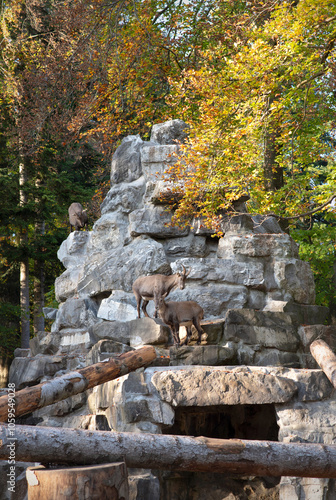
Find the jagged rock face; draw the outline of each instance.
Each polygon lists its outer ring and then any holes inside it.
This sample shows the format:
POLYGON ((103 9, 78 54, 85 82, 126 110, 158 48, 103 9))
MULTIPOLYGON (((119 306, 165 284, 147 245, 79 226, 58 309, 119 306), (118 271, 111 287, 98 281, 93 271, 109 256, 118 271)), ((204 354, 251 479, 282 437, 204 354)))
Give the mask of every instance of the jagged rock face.
POLYGON ((130 136, 125 138, 113 156, 111 170, 111 188, 102 205, 102 215, 90 233, 78 232, 71 233, 61 247, 58 256, 67 269, 56 281, 56 298, 62 303, 75 297, 96 299, 99 304, 103 300, 97 320, 128 321, 137 317, 135 301, 132 296, 132 284, 138 276, 159 273, 168 274, 182 269, 182 265, 191 270, 185 289, 171 292, 170 300, 197 300, 204 309, 206 319, 223 318, 229 309, 251 308, 260 310, 278 308, 280 303, 314 304, 315 296, 313 276, 308 264, 298 259, 298 247, 288 235, 282 232, 274 218, 249 217, 244 215, 223 221, 225 235, 220 239, 209 238, 209 230, 201 230, 201 224, 196 223, 191 227, 182 229, 170 225, 172 213, 163 206, 157 206, 157 201, 166 186, 161 177, 172 162, 176 161, 179 145, 186 137, 187 126, 182 120, 172 120, 163 124, 154 125, 150 142, 145 142, 138 136, 130 136))
MULTIPOLYGON (((153 366, 101 385, 95 389, 36 411, 31 418, 42 425, 138 432, 181 433, 193 428, 200 436, 273 439, 302 440, 335 443, 335 403, 331 385, 310 355, 309 343, 316 338, 335 339, 335 327, 323 326, 327 309, 314 305, 315 291, 313 276, 309 265, 299 259, 297 245, 280 227, 274 218, 243 215, 223 218, 224 237, 218 239, 197 219, 184 229, 170 226, 171 214, 161 199, 169 200, 169 187, 161 177, 176 158, 180 143, 186 140, 187 125, 179 119, 153 126, 151 141, 145 142, 138 136, 126 137, 113 156, 111 168, 111 188, 101 206, 102 215, 90 231, 72 232, 59 248, 58 256, 66 269, 55 282, 56 298, 60 304, 57 311, 45 311, 54 321, 51 332, 41 332, 31 341, 30 355, 18 352, 10 369, 10 380, 19 389, 106 359, 146 344, 154 344, 158 356, 153 366), (190 270, 184 290, 174 289, 166 300, 196 300, 204 309, 202 344, 167 349, 172 333, 159 319, 153 319, 153 301, 148 304, 147 310, 151 318, 138 318, 132 283, 141 275, 176 273, 183 267, 190 270), (298 370, 302 366, 314 370, 298 370), (272 438, 267 433, 272 428, 272 438)), ((185 498, 187 481, 175 471, 170 475, 159 477, 149 473, 130 477, 132 500, 159 499, 163 490, 172 492, 170 498, 185 498)), ((218 498, 238 498, 231 480, 226 484, 195 474, 188 478, 188 485, 195 484, 195 500, 219 494, 218 498)), ((318 492, 333 491, 327 480, 308 481, 286 478, 279 486, 281 500, 296 500, 310 493, 310 485, 318 492)), ((266 498, 278 498, 276 488, 272 493, 261 484, 255 487, 266 498)), ((236 202, 245 213, 244 198, 236 202)), ((250 480, 246 488, 254 488, 250 480)))

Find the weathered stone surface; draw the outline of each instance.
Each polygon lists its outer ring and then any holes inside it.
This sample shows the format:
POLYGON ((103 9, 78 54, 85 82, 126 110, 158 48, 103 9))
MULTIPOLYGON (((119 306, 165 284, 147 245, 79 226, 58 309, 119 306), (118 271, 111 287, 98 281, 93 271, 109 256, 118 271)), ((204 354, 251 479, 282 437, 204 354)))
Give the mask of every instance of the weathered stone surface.
POLYGON ((75 231, 71 232, 65 241, 63 241, 57 253, 58 258, 67 269, 73 267, 77 267, 81 261, 85 258, 86 250, 87 245, 91 238, 92 233, 85 231, 75 231))
POLYGON ((168 273, 170 269, 162 244, 142 236, 134 240, 127 246, 100 255, 96 255, 95 261, 90 261, 85 265, 83 277, 78 284, 78 293, 81 295, 96 295, 106 291, 121 290, 128 292, 132 292, 132 285, 136 278, 142 275, 158 273, 168 273))
POLYGON ((125 403, 123 408, 125 417, 124 419, 126 423, 135 423, 144 420, 154 423, 160 424, 164 426, 171 426, 174 421, 174 412, 171 406, 154 398, 143 399, 130 401, 125 403))
POLYGON ((223 233, 228 234, 232 233, 237 234, 243 233, 244 234, 253 232, 254 224, 251 216, 244 214, 240 215, 236 215, 224 214, 220 226, 223 233))
POLYGON ((144 378, 144 373, 137 371, 138 372, 133 372, 123 377, 116 381, 114 380, 98 386, 97 389, 88 396, 89 405, 100 410, 106 410, 110 405, 111 400, 113 400, 114 404, 121 403, 127 400, 139 399, 142 397, 147 398, 150 393, 144 378))
POLYGON ((247 308, 259 310, 264 310, 265 305, 267 301, 267 296, 266 292, 249 288, 248 291, 248 296, 246 306, 247 308))
POLYGON ((145 180, 143 176, 138 179, 129 183, 123 183, 112 186, 112 187, 107 194, 101 205, 101 214, 103 215, 109 212, 119 211, 123 213, 127 214, 139 208, 142 204, 142 200, 145 190, 145 180))
POLYGON ((161 178, 168 166, 176 162, 177 160, 177 155, 179 151, 179 145, 155 145, 146 143, 141 150, 141 161, 142 169, 146 182, 155 182, 161 178))
POLYGON ((97 317, 98 307, 96 302, 87 297, 85 298, 70 298, 59 307, 56 319, 52 326, 52 331, 57 331, 66 328, 87 328, 97 321, 97 317))
POLYGON ((187 236, 183 237, 169 238, 165 239, 162 243, 167 256, 171 258, 171 259, 185 256, 192 257, 199 257, 197 258, 205 257, 209 252, 208 246, 205 237, 201 236, 197 236, 190 232, 187 236))
POLYGON ((132 348, 123 343, 112 340, 103 339, 97 342, 92 348, 88 354, 86 358, 86 364, 89 365, 101 362, 106 359, 113 358, 131 350, 132 348))
POLYGON ((277 349, 264 348, 260 348, 254 351, 254 355, 250 358, 245 359, 246 363, 257 366, 281 366, 289 368, 300 368, 302 365, 302 358, 299 353, 291 352, 281 351, 277 349))
POLYGON ((263 404, 289 401, 297 391, 297 387, 292 381, 279 377, 275 377, 269 374, 245 371, 229 371, 226 367, 222 369, 206 368, 201 369, 196 368, 186 368, 180 371, 174 370, 158 371, 153 374, 151 381, 159 393, 161 398, 173 406, 203 406, 247 404, 263 404))
POLYGON ((296 259, 288 259, 286 260, 278 260, 274 262, 274 274, 277 286, 290 294, 296 302, 304 304, 314 304, 315 300, 315 285, 312 271, 308 262, 306 262, 296 259))
POLYGON ((129 216, 130 228, 130 234, 134 237, 145 234, 152 237, 163 238, 179 237, 187 235, 189 231, 189 228, 183 229, 171 225, 171 221, 172 213, 164 207, 153 207, 151 208, 146 208, 133 211, 129 216))
POLYGON ((170 366, 193 365, 219 366, 228 364, 236 356, 236 351, 233 347, 212 345, 203 346, 182 346, 178 348, 174 347, 170 348, 170 366))
POLYGON ((306 442, 330 444, 336 444, 336 404, 335 397, 328 400, 312 402, 307 403, 301 402, 288 405, 276 406, 278 420, 278 424, 280 428, 279 435, 280 440, 286 442, 306 442))
MULTIPOLYGON (((215 234, 214 230, 206 226, 203 218, 199 217, 193 219, 191 223, 191 231, 196 235, 201 236, 210 237, 215 234)), ((217 250, 217 243, 216 245, 216 252, 217 250)))
POLYGON ((217 256, 220 258, 228 259, 236 257, 270 257, 279 259, 296 258, 298 257, 298 246, 290 236, 284 233, 280 234, 247 234, 233 235, 235 234, 226 235, 219 240, 217 256))
POLYGON ((54 376, 56 372, 66 367, 66 359, 60 356, 50 356, 38 355, 33 358, 29 357, 23 358, 14 358, 9 371, 9 382, 15 384, 15 389, 18 390, 25 388, 23 387, 34 385, 40 383, 42 378, 46 376, 50 377, 54 376))
POLYGON ((102 300, 96 317, 110 321, 130 321, 137 318, 137 308, 136 301, 135 297, 133 293, 127 293, 120 290, 114 290, 108 298, 102 300))
POLYGON ((145 345, 159 345, 166 344, 170 335, 170 330, 168 326, 164 324, 160 319, 144 318, 138 319, 134 319, 130 321, 103 321, 98 323, 90 328, 90 333, 97 339, 108 339, 126 344, 130 344, 133 347, 139 347, 145 345))
POLYGON ((57 308, 47 307, 43 307, 43 314, 46 319, 54 320, 56 317, 58 309, 57 308))
POLYGON ((152 345, 158 345, 167 344, 170 333, 170 330, 168 326, 164 324, 161 320, 149 318, 145 317, 145 318, 136 319, 130 322, 130 345, 133 347, 138 347, 149 344, 152 345))
POLYGON ((300 325, 298 328, 298 332, 301 342, 304 347, 309 347, 309 346, 312 342, 318 338, 323 338, 325 334, 330 327, 329 327, 325 325, 300 325))
POLYGON ((160 500, 160 486, 158 478, 149 472, 145 470, 143 473, 139 473, 139 471, 135 474, 131 471, 128 476, 129 490, 129 499, 140 500, 160 500))
POLYGON ((173 120, 167 121, 163 123, 154 124, 151 131, 151 135, 150 140, 163 145, 168 144, 184 143, 187 138, 187 135, 189 127, 184 121, 177 119, 173 120))
POLYGON ((58 331, 56 332, 38 332, 36 336, 30 339, 30 343, 31 355, 34 356, 38 354, 43 354, 52 355, 57 353, 61 340, 61 335, 58 331))
POLYGON ((14 351, 14 357, 29 357, 31 356, 31 352, 30 348, 16 348, 14 351))
POLYGON ((328 398, 333 394, 333 387, 322 370, 321 369, 305 370, 301 370, 287 369, 283 367, 279 367, 277 368, 269 368, 268 372, 276 375, 283 376, 294 381, 298 388, 297 399, 300 401, 317 401, 328 398))
POLYGON ((214 318, 223 318, 225 315, 229 307, 240 309, 246 307, 248 293, 246 287, 235 285, 229 285, 216 283, 205 286, 200 285, 198 286, 189 284, 188 281, 184 290, 176 289, 170 292, 168 299, 173 301, 188 300, 195 300, 204 310, 204 319, 207 320, 214 318))
POLYGON ((95 259, 95 254, 107 252, 115 248, 122 246, 129 241, 128 224, 128 220, 127 216, 121 213, 106 213, 94 224, 90 241, 87 245, 87 253, 91 259, 95 259))
POLYGON ((255 345, 257 344, 266 347, 272 347, 284 351, 296 352, 299 344, 299 338, 295 327, 293 326, 291 316, 285 313, 255 311, 248 309, 242 310, 229 310, 225 318, 224 337, 225 341, 242 341, 247 344, 255 345))
POLYGON ((222 340, 224 329, 224 325, 225 321, 223 317, 222 319, 217 319, 212 321, 202 320, 201 323, 202 328, 205 333, 207 337, 207 344, 220 344, 222 340))
POLYGON ((130 340, 130 333, 129 322, 110 321, 106 321, 102 320, 91 326, 89 329, 90 332, 97 341, 101 339, 107 339, 125 344, 129 344, 130 340))
POLYGON ((176 259, 172 266, 173 271, 182 265, 191 270, 188 277, 188 281, 196 280, 200 283, 206 285, 210 282, 224 282, 227 284, 232 284, 243 285, 251 287, 263 287, 264 283, 264 266, 262 262, 258 262, 246 263, 231 259, 199 258, 183 258, 176 259))
POLYGON ((84 268, 82 264, 76 267, 72 267, 68 269, 58 277, 56 278, 55 283, 55 297, 58 302, 63 302, 72 297, 77 296, 78 292, 77 286, 79 281, 83 278, 84 272, 84 268))
POLYGON ((279 490, 279 500, 299 500, 303 499, 312 500, 323 500, 336 498, 336 487, 335 480, 322 478, 306 478, 282 477, 279 490))
POLYGON ((86 403, 87 398, 85 393, 80 393, 76 395, 48 406, 35 412, 34 411, 34 416, 44 417, 48 418, 51 417, 62 417, 68 415, 73 412, 74 412, 83 407, 86 403))
POLYGON ((121 144, 114 153, 111 166, 111 185, 117 184, 123 182, 131 182, 141 177, 142 173, 140 158, 140 151, 144 143, 138 134, 135 136, 128 136, 123 139, 121 144))
POLYGON ((289 368, 300 368, 302 366, 302 354, 298 354, 294 352, 282 351, 278 349, 264 347, 258 344, 254 345, 249 344, 245 344, 240 341, 239 343, 228 342, 234 345, 237 353, 236 360, 236 364, 240 365, 257 366, 262 367, 264 366, 277 367, 281 366, 289 368))
MULTIPOLYGON (((171 205, 169 206, 175 205, 181 200, 184 186, 182 181, 176 182, 168 181, 165 177, 165 175, 159 176, 161 175, 157 174, 157 179, 153 180, 156 176, 152 175, 149 180, 146 184, 146 189, 145 194, 143 199, 146 204, 160 205, 164 206, 171 205)), ((162 166, 160 170, 163 171, 164 167, 162 166)), ((156 166, 159 164, 155 164, 156 166)))
POLYGON ((72 328, 68 329, 63 329, 61 332, 61 337, 59 347, 59 353, 67 353, 73 351, 79 350, 84 353, 85 353, 94 345, 95 339, 90 333, 88 329, 77 329, 72 328))
POLYGON ((253 232, 256 233, 269 233, 267 234, 276 233, 283 233, 283 232, 275 217, 270 216, 256 215, 251 216, 253 223, 253 232))

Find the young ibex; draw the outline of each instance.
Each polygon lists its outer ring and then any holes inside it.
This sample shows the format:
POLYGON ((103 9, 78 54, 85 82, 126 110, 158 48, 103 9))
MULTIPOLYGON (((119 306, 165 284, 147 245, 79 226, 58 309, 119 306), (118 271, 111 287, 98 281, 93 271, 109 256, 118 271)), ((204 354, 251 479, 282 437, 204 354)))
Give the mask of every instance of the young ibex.
POLYGON ((172 301, 166 303, 162 297, 159 300, 159 316, 171 329, 175 346, 179 347, 180 343, 179 330, 179 326, 186 326, 187 332, 187 336, 185 342, 186 346, 191 336, 191 325, 194 325, 198 332, 198 339, 197 344, 201 344, 201 338, 203 331, 200 325, 200 321, 204 316, 204 312, 201 306, 196 301, 184 301, 178 302, 172 301))
POLYGON ((73 202, 70 206, 68 210, 69 214, 70 227, 70 231, 71 233, 73 226, 77 232, 80 228, 85 228, 85 225, 87 228, 88 222, 88 217, 86 212, 83 208, 81 204, 77 202, 73 202))
POLYGON ((145 316, 149 317, 146 308, 149 300, 154 300, 155 308, 154 318, 157 318, 158 303, 159 297, 166 297, 173 288, 178 287, 182 290, 185 285, 185 281, 190 272, 190 269, 187 273, 185 268, 182 264, 183 271, 182 273, 178 272, 172 275, 162 275, 160 274, 148 276, 141 276, 134 281, 132 288, 133 292, 136 298, 137 304, 138 319, 140 316, 140 309, 141 301, 144 300, 141 307, 145 316))

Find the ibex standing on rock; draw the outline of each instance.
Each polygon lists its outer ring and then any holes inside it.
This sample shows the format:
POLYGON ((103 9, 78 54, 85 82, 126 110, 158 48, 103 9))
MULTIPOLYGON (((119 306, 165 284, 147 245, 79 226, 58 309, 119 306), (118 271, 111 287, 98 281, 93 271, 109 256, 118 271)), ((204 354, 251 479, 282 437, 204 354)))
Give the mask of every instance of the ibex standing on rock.
POLYGON ((149 317, 146 308, 149 300, 154 300, 155 306, 155 312, 154 317, 157 318, 158 302, 160 297, 166 297, 173 288, 178 287, 184 289, 186 279, 190 272, 190 270, 186 273, 186 268, 182 265, 183 271, 182 273, 178 272, 172 275, 162 275, 160 274, 148 276, 141 276, 135 280, 132 287, 137 303, 138 318, 140 318, 140 308, 141 302, 143 299, 142 308, 145 316, 149 317))
POLYGON ((171 329, 175 346, 179 347, 180 343, 179 330, 179 326, 185 326, 187 330, 187 336, 185 342, 186 346, 191 336, 191 326, 194 325, 198 332, 198 339, 197 344, 201 344, 201 338, 203 331, 200 325, 200 321, 205 316, 202 308, 196 301, 184 301, 178 302, 172 301, 166 303, 162 297, 159 300, 159 316, 171 329))
POLYGON ((71 233, 73 226, 77 232, 80 228, 85 228, 85 225, 87 228, 88 222, 88 217, 86 211, 80 203, 76 202, 75 202, 70 205, 70 206, 68 210, 69 214, 70 227, 70 231, 71 233))

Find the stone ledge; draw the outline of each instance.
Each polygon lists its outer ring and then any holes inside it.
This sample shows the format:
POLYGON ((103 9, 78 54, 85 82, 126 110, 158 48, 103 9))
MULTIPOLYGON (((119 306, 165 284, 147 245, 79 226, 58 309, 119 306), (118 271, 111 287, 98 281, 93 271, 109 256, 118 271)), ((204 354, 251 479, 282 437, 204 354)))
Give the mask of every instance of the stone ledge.
POLYGON ((201 346, 182 346, 178 348, 174 347, 170 347, 170 365, 173 366, 196 365, 215 366, 227 364, 236 355, 235 349, 227 347, 212 345, 205 346, 199 345, 201 346))
POLYGON ((290 401, 318 401, 329 397, 333 388, 322 370, 306 370, 277 367, 255 367, 251 366, 239 367, 224 366, 220 367, 205 366, 201 368, 197 366, 182 367, 150 368, 145 369, 145 378, 148 384, 152 384, 162 399, 173 406, 213 406, 220 405, 253 404, 284 403, 290 401))

